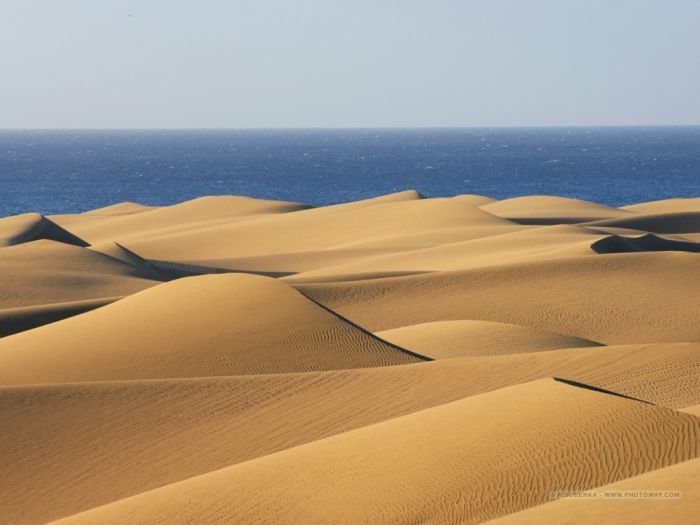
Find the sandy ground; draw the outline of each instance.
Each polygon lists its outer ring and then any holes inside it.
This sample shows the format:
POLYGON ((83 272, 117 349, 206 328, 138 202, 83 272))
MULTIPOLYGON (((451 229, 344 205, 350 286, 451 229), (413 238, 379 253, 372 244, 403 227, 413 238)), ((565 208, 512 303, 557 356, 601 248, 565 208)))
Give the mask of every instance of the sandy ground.
POLYGON ((372 199, 323 207, 234 196, 205 197, 163 208, 128 202, 82 213, 46 217, 33 213, 0 219, 0 522, 13 524, 372 523, 696 523, 700 505, 700 200, 670 199, 615 208, 562 197, 528 196, 499 201, 476 195, 428 199, 411 190, 372 199))

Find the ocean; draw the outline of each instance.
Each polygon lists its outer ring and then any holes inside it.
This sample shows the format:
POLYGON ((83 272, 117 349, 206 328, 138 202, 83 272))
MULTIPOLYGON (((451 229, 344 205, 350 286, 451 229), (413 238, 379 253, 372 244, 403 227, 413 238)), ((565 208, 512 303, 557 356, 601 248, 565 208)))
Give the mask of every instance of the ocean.
POLYGON ((591 200, 615 206, 663 198, 700 196, 700 126, 687 127, 518 128, 270 130, 0 130, 0 217, 34 210, 43 213, 78 212, 126 200, 153 205, 165 205, 204 195, 237 194, 323 205, 415 188, 426 196, 447 196, 471 192, 500 199, 527 194, 551 194, 591 200))

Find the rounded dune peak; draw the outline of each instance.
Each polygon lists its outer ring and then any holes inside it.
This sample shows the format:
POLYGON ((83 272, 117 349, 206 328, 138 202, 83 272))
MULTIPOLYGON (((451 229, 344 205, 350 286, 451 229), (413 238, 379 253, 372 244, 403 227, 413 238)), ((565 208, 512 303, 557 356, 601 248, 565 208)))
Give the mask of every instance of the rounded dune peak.
POLYGON ((452 198, 474 205, 478 207, 486 205, 497 201, 490 197, 476 194, 461 194, 456 196, 452 198))
POLYGON ((567 197, 542 195, 529 195, 501 200, 481 206, 482 209, 500 217, 527 224, 542 224, 586 222, 595 220, 630 216, 632 212, 599 204, 584 200, 567 197))
POLYGON ((394 344, 434 359, 444 359, 477 356, 493 356, 571 348, 601 346, 592 341, 578 337, 566 335, 546 330, 513 324, 475 320, 453 320, 423 323, 377 332, 375 335, 394 344))
POLYGON ((313 302, 285 283, 271 278, 241 273, 229 273, 185 278, 160 285, 88 313, 0 340, 0 384, 55 383, 78 381, 191 377, 296 372, 379 366, 419 362, 423 359, 383 341, 313 302))
POLYGON ((145 205, 130 201, 121 202, 99 208, 93 209, 85 212, 81 215, 97 215, 104 216, 127 215, 149 211, 159 207, 145 205))
POLYGON ((201 213, 209 215, 229 214, 234 215, 241 215, 265 213, 276 213, 306 209, 311 206, 296 202, 262 199, 241 195, 207 195, 161 208, 164 210, 195 213, 201 213))
POLYGON ((410 189, 358 200, 343 202, 313 209, 322 212, 328 212, 341 211, 364 208, 365 207, 395 202, 412 201, 424 199, 424 196, 416 190, 410 189))

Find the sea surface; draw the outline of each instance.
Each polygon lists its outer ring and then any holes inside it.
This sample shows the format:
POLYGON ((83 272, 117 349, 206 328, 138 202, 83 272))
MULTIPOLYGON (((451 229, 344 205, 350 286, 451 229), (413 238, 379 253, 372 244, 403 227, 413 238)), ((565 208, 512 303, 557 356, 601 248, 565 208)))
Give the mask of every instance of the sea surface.
POLYGON ((615 206, 663 198, 700 196, 700 126, 688 127, 515 128, 290 130, 44 130, 0 131, 0 216, 32 211, 45 213, 78 212, 126 200, 155 205, 169 204, 204 195, 237 194, 322 205, 363 198, 413 188, 430 197, 472 193, 502 198, 531 194, 549 194, 587 199, 615 206))

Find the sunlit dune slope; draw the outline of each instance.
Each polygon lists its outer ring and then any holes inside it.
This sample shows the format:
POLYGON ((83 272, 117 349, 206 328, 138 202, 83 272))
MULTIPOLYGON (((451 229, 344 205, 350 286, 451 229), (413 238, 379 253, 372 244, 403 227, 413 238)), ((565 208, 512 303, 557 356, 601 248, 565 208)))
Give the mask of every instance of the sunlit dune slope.
POLYGON ((610 344, 664 341, 700 341, 700 325, 696 322, 700 282, 697 278, 700 255, 695 253, 661 252, 654 253, 611 254, 593 257, 588 256, 540 262, 507 265, 471 270, 339 283, 298 285, 304 293, 368 329, 377 331, 415 324, 442 320, 475 319, 524 325, 610 344))
POLYGON ((206 474, 78 514, 57 523, 66 524, 99 523, 249 523, 258 522, 307 523, 388 523, 411 522, 476 523, 546 502, 551 492, 563 486, 582 489, 605 484, 698 456, 699 419, 675 411, 546 379, 477 396, 336 436, 206 474))
POLYGON ((407 326, 384 331, 376 332, 376 336, 402 347, 435 359, 475 356, 489 356, 591 346, 598 346, 597 343, 579 338, 512 324, 473 320, 457 320, 453 321, 439 321, 407 326))
POLYGON ((507 199, 480 206, 482 209, 497 216, 526 224, 565 224, 585 222, 593 220, 628 216, 634 213, 627 210, 610 207, 587 201, 577 199, 553 196, 535 195, 507 199))
POLYGON ((139 239, 131 239, 124 243, 130 249, 147 258, 174 260, 211 259, 297 252, 369 247, 388 246, 399 248, 420 247, 424 244, 415 245, 415 237, 422 235, 429 239, 434 233, 457 231, 458 237, 463 229, 471 227, 489 228, 493 231, 508 230, 518 226, 481 210, 466 200, 457 197, 448 199, 419 199, 367 202, 362 206, 339 205, 284 214, 262 216, 242 221, 207 226, 202 228, 139 239))
POLYGON ((511 232, 494 231, 492 235, 459 242, 450 242, 421 249, 366 257, 347 262, 293 275, 287 278, 288 282, 301 283, 343 281, 396 275, 437 271, 449 271, 492 266, 496 264, 517 263, 558 258, 595 254, 591 246, 607 234, 590 230, 584 227, 569 225, 557 225, 534 228, 526 228, 511 232))
POLYGON ((561 525, 582 525, 592 523, 602 523, 614 525, 638 524, 643 525, 669 524, 678 525, 693 525, 697 523, 700 512, 700 459, 694 459, 596 488, 594 492, 598 497, 566 498, 511 515, 489 522, 489 525, 520 525, 542 523, 555 523, 561 525))
POLYGON ((225 274, 184 279, 165 284, 86 314, 0 340, 0 384, 19 384, 101 380, 207 376, 321 370, 402 364, 422 360, 388 344, 310 301, 289 286, 274 279, 243 274, 225 274))
POLYGON ((100 208, 95 209, 84 212, 83 215, 100 215, 104 216, 127 215, 144 212, 145 211, 150 211, 156 208, 156 207, 128 201, 122 202, 100 208))
MULTIPOLYGON (((297 203, 256 199, 240 196, 209 196, 169 206, 144 210, 139 208, 139 213, 113 213, 97 210, 93 212, 76 216, 55 216, 54 218, 59 224, 63 224, 77 235, 92 243, 108 241, 118 241, 131 236, 141 236, 162 230, 175 231, 202 223, 231 220, 238 218, 263 214, 283 213, 306 208, 308 206, 297 203)), ((129 209, 133 210, 133 206, 125 206, 129 209)), ((118 209, 125 207, 120 205, 118 209)))
POLYGON ((47 385, 32 385, 0 388, 0 425, 13 431, 0 434, 0 445, 7 463, 0 492, 0 513, 15 523, 41 523, 197 475, 344 432, 500 388, 550 376, 564 377, 666 406, 686 406, 700 403, 700 353, 698 344, 649 345, 583 348, 482 358, 452 359, 398 366, 292 374, 47 385), (41 458, 42 469, 31 467, 41 458), (74 450, 82 451, 77 462, 74 450))
POLYGON ((673 213, 696 212, 700 212, 700 197, 695 198, 680 198, 660 200, 628 205, 620 208, 642 214, 654 214, 673 213))

